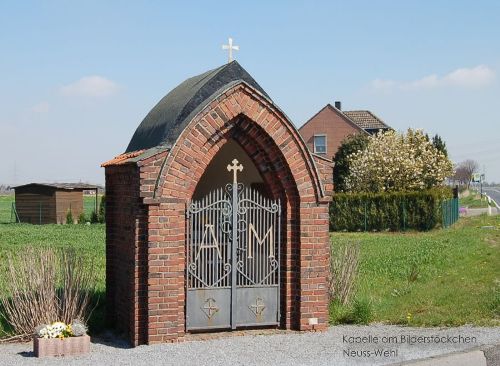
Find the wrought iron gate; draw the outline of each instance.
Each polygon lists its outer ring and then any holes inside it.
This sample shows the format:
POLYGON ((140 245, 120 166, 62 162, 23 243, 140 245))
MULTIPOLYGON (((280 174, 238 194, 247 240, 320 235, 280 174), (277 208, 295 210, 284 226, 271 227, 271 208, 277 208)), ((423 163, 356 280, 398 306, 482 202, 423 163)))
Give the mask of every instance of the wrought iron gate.
POLYGON ((192 201, 187 207, 187 265, 186 276, 187 290, 186 323, 187 330, 219 328, 219 329, 246 326, 277 325, 279 320, 280 246, 280 223, 281 207, 279 201, 265 198, 257 191, 237 182, 237 173, 244 168, 235 158, 227 169, 233 172, 233 182, 212 192, 200 200, 192 201))

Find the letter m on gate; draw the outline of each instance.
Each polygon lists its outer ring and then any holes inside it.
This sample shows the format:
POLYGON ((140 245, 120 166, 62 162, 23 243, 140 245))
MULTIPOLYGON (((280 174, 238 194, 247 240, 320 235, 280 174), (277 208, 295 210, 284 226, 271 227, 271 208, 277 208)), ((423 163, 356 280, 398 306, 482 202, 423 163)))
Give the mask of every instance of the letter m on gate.
POLYGON ((271 225, 266 233, 263 238, 259 238, 259 234, 251 222, 248 227, 248 259, 253 258, 253 251, 252 244, 254 240, 253 239, 257 242, 259 246, 262 246, 268 236, 269 238, 269 257, 274 259, 274 242, 273 229, 273 225, 271 225))

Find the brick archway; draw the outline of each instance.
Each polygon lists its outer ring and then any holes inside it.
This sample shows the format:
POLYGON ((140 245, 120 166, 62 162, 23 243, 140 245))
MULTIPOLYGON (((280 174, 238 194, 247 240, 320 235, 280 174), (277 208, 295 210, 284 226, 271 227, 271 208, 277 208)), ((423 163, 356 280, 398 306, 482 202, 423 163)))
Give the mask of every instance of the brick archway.
MULTIPOLYGON (((133 255, 135 265, 129 282, 134 294, 127 309, 128 333, 133 344, 165 342, 181 339, 185 333, 185 213, 186 203, 190 200, 203 173, 215 155, 229 139, 236 140, 252 160, 275 198, 280 198, 286 207, 283 223, 281 305, 281 326, 288 329, 325 329, 327 325, 327 287, 329 242, 328 231, 328 200, 325 196, 316 164, 294 126, 278 108, 253 88, 242 82, 226 90, 197 113, 188 124, 171 148, 157 151, 135 161, 138 179, 138 197, 134 227, 135 243, 133 255)), ((113 259, 118 256, 116 248, 108 244, 108 251, 112 259, 108 269, 108 285, 116 286, 113 259)), ((113 169, 123 169, 110 163, 106 168, 107 182, 114 179, 113 169)), ((116 293, 108 294, 108 301, 116 302, 116 293)), ((114 215, 112 208, 107 215, 114 215)))

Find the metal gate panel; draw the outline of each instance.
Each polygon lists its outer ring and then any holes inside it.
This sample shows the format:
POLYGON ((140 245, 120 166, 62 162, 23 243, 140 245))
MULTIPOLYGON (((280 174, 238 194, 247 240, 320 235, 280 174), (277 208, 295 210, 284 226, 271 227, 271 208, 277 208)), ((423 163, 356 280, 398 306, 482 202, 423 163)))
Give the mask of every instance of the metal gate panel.
POLYGON ((219 328, 230 328, 234 329, 238 326, 275 325, 279 323, 279 294, 280 272, 279 267, 281 232, 280 223, 281 207, 279 201, 266 198, 256 191, 237 182, 237 172, 244 169, 235 158, 228 167, 228 171, 233 171, 233 182, 212 192, 203 198, 189 204, 186 213, 188 225, 187 230, 187 260, 186 279, 187 287, 186 326, 188 330, 219 328))
POLYGON ((277 285, 272 287, 241 287, 237 288, 237 294, 238 304, 236 317, 237 321, 237 326, 254 326, 275 325, 279 324, 279 307, 278 302, 279 288, 277 285))
POLYGON ((186 278, 187 286, 186 323, 187 329, 201 329, 230 327, 230 318, 231 274, 232 270, 231 259, 231 231, 232 205, 225 190, 221 188, 212 192, 199 201, 193 201, 189 206, 187 212, 188 219, 187 242, 187 263, 186 278))
POLYGON ((188 315, 186 325, 188 329, 222 329, 231 327, 231 315, 230 310, 231 290, 228 288, 214 288, 212 289, 191 289, 187 291, 187 311, 188 315))

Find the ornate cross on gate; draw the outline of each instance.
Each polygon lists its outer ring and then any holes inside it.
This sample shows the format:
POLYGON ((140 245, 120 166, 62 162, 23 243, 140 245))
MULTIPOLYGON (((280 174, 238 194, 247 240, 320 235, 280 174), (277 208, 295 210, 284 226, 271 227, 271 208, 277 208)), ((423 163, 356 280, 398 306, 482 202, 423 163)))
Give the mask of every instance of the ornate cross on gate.
POLYGON ((263 315, 262 314, 263 312, 266 307, 263 301, 259 296, 258 298, 256 298, 255 304, 249 306, 250 310, 257 316, 263 315))
POLYGON ((205 302, 205 304, 202 309, 205 314, 207 315, 208 319, 211 319, 219 310, 219 308, 215 305, 216 301, 212 298, 208 298, 205 302))
POLYGON ((234 50, 239 51, 239 46, 233 46, 233 40, 234 39, 230 38, 228 40, 228 45, 222 45, 222 49, 224 50, 228 50, 228 63, 232 62, 233 60, 232 51, 234 50))
POLYGON ((243 167, 236 158, 232 160, 232 165, 230 164, 228 164, 227 169, 229 172, 233 171, 233 183, 237 183, 237 172, 240 171, 240 173, 243 169, 243 167))

